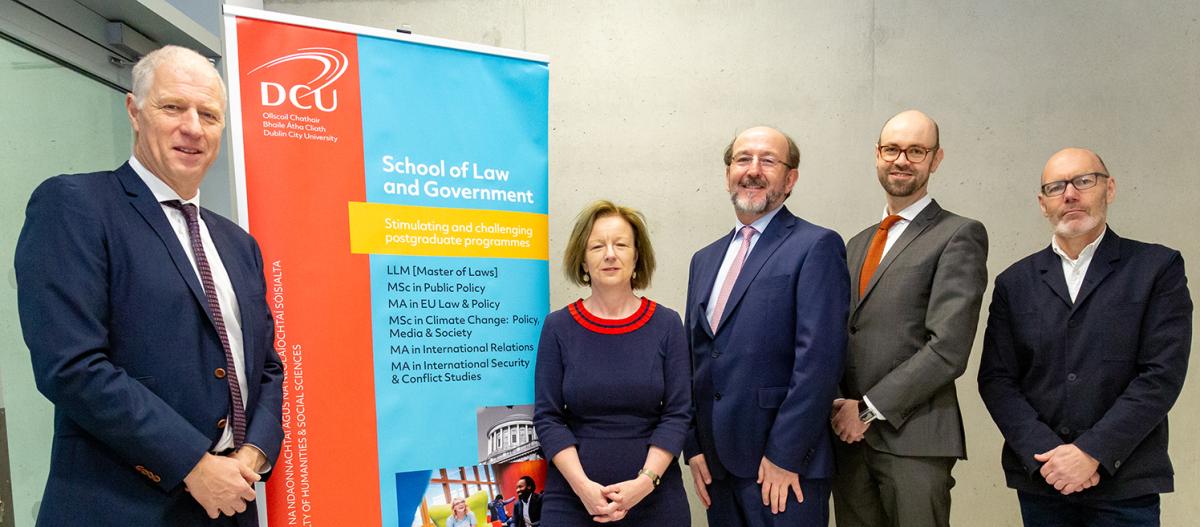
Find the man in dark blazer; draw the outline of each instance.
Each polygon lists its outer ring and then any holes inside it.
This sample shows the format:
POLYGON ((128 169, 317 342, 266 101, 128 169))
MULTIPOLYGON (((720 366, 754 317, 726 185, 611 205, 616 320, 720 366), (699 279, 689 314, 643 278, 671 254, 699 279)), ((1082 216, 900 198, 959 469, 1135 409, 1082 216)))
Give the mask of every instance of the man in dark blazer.
POLYGON ((792 140, 778 130, 760 126, 740 133, 725 151, 726 181, 738 222, 738 228, 696 253, 691 262, 686 309, 686 328, 693 359, 695 419, 685 450, 699 497, 708 509, 709 525, 726 527, 784 525, 825 526, 828 522, 829 481, 833 468, 829 428, 825 426, 842 368, 849 293, 843 241, 836 233, 793 216, 783 204, 796 182, 799 152, 792 140))
POLYGON ((1117 185, 1098 155, 1085 149, 1069 148, 1056 153, 1044 166, 1039 204, 1055 231, 1050 246, 1015 263, 996 278, 979 372, 979 391, 1005 439, 1002 460, 1008 486, 1016 490, 1026 526, 1093 525, 1159 525, 1159 493, 1173 491, 1173 470, 1168 454, 1168 413, 1183 386, 1190 348, 1192 309, 1181 253, 1166 247, 1122 238, 1106 225, 1107 206, 1114 200, 1117 185))
POLYGON ((841 441, 835 442, 837 469, 833 489, 837 524, 841 527, 901 526, 924 527, 949 526, 951 471, 957 459, 966 457, 963 425, 954 382, 965 371, 977 328, 982 297, 987 284, 987 235, 982 223, 944 210, 928 195, 927 183, 944 157, 936 123, 921 112, 909 110, 886 121, 875 149, 876 176, 886 193, 887 206, 882 221, 855 235, 847 245, 852 297, 848 328, 848 356, 839 399, 834 400, 832 425, 841 441))
POLYGON ((531 476, 527 475, 520 477, 516 485, 517 499, 514 505, 512 522, 515 527, 539 527, 542 507, 542 495, 536 492, 536 483, 531 476))
POLYGON ((56 406, 50 471, 38 519, 38 525, 140 526, 257 525, 253 484, 266 474, 279 451, 282 435, 280 420, 283 370, 273 347, 273 323, 265 302, 261 255, 255 241, 234 223, 197 206, 199 185, 217 153, 224 122, 225 94, 217 71, 205 58, 185 48, 167 47, 149 54, 133 68, 134 91, 125 102, 135 138, 132 158, 117 170, 50 178, 33 193, 16 251, 19 311, 39 390, 56 406))

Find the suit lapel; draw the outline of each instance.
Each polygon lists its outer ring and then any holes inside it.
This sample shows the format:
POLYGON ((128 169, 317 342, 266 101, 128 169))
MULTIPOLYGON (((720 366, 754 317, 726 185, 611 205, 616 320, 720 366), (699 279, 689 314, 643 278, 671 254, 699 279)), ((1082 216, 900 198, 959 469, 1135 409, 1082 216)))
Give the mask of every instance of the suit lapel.
POLYGON ((194 269, 160 205, 150 190, 127 162, 116 171, 116 175, 130 200, 131 204, 163 242, 177 270, 212 323, 212 316, 208 309, 207 299, 194 269))
MULTIPOLYGON (((780 246, 782 242, 790 233, 797 219, 784 206, 772 220, 757 241, 740 271, 720 318, 721 321, 726 321, 734 310, 747 290, 749 285, 768 260, 772 253, 780 246)), ((721 323, 718 331, 727 324, 721 323)))
POLYGON ((1072 308, 1072 312, 1081 305, 1104 279, 1113 271, 1113 263, 1120 259, 1120 238, 1110 228, 1096 250, 1072 308))
MULTIPOLYGON (((258 291, 259 287, 251 287, 253 277, 247 276, 241 263, 237 258, 238 254, 235 243, 227 230, 221 228, 221 224, 215 221, 211 221, 213 213, 205 209, 201 209, 201 215, 204 219, 214 246, 229 279, 237 300, 239 311, 242 315, 241 327, 243 336, 243 342, 253 342, 253 325, 245 322, 247 314, 255 311, 249 291, 258 291)), ((246 353, 250 353, 252 346, 242 346, 246 353)), ((211 260, 209 265, 216 265, 211 260)))
POLYGON ((873 276, 871 277, 866 290, 858 302, 859 306, 868 298, 876 285, 888 268, 905 249, 918 237, 933 224, 935 220, 942 210, 934 199, 930 202, 905 229, 898 239, 883 257, 873 276))
POLYGON ((731 230, 728 234, 704 250, 697 261, 699 267, 696 271, 697 293, 694 299, 694 312, 698 314, 696 323, 710 336, 714 335, 706 314, 707 304, 712 293, 717 275, 734 231, 731 230))
POLYGON ((852 307, 855 311, 861 300, 859 295, 860 283, 860 274, 870 243, 870 239, 874 232, 878 227, 879 223, 875 223, 868 231, 868 235, 864 243, 851 243, 854 247, 847 246, 848 269, 850 270, 852 307))
POLYGON ((1062 268, 1062 263, 1058 255, 1057 256, 1049 246, 1037 254, 1036 259, 1036 264, 1043 281, 1070 310, 1072 304, 1062 268))

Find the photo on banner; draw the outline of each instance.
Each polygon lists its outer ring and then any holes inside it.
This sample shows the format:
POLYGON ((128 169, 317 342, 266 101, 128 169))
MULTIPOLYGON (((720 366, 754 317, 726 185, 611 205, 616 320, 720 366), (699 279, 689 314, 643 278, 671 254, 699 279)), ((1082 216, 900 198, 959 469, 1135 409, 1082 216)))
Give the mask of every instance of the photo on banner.
POLYGON ((267 525, 437 525, 455 498, 463 497, 481 524, 490 524, 488 505, 499 494, 512 494, 516 479, 527 475, 541 482, 545 469, 532 427, 533 369, 541 323, 549 309, 547 212, 548 60, 540 55, 226 6, 231 131, 241 222, 262 246, 269 302, 276 329, 276 347, 288 374, 281 420, 287 437, 267 488, 267 525))

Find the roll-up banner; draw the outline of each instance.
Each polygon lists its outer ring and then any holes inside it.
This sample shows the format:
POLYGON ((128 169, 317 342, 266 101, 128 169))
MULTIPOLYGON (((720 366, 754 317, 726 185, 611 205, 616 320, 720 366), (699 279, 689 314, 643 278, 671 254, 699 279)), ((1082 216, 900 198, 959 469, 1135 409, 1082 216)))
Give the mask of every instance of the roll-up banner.
POLYGON ((529 475, 541 486, 545 470, 532 424, 533 366, 540 327, 548 310, 547 211, 548 59, 540 55, 228 6, 224 7, 229 113, 240 222, 262 245, 267 297, 276 329, 275 346, 287 374, 281 420, 286 435, 266 488, 266 525, 443 526, 454 498, 464 498, 480 526, 499 520, 487 506, 499 495, 514 497, 517 479, 529 475))

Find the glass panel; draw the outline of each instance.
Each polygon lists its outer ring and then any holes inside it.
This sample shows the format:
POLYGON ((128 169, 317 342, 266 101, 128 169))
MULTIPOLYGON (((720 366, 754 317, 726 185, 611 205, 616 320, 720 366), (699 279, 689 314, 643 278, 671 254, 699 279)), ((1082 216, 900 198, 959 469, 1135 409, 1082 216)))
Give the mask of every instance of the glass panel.
POLYGON ((4 192, 0 192, 0 266, 5 286, 0 288, 0 384, 6 411, 15 526, 33 526, 48 472, 53 410, 49 402, 36 391, 29 356, 20 332, 16 303, 16 281, 13 266, 13 251, 23 222, 26 203, 33 189, 45 179, 58 174, 113 169, 129 157, 132 141, 122 94, 83 75, 0 37, 0 124, 0 163, 4 192))

